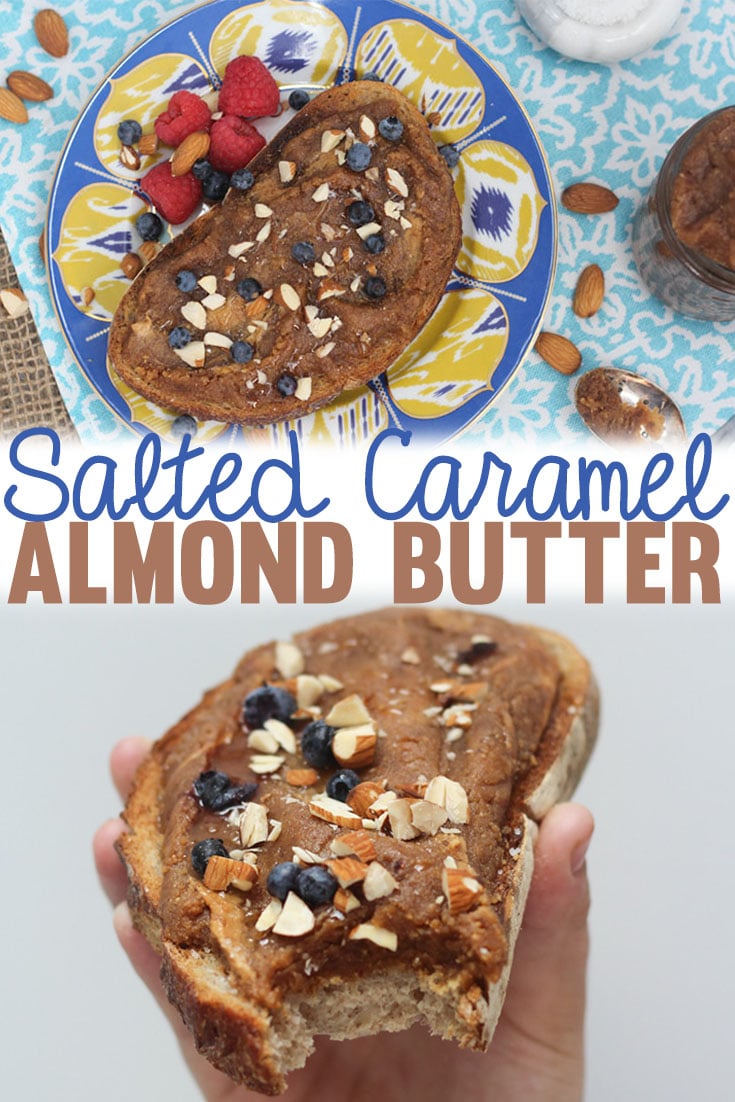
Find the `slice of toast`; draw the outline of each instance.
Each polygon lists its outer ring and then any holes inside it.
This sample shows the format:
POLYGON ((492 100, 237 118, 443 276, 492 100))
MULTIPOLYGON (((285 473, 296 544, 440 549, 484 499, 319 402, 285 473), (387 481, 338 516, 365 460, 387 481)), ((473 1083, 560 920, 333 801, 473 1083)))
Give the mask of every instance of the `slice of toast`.
POLYGON ((298 417, 320 407, 346 389, 360 386, 384 371, 416 336, 436 307, 448 281, 460 243, 461 218, 451 175, 422 115, 398 90, 381 83, 366 80, 332 88, 313 99, 249 165, 256 181, 249 191, 231 188, 222 204, 206 213, 166 246, 132 283, 114 317, 109 340, 109 363, 128 385, 159 404, 202 419, 262 424, 298 417), (175 276, 184 269, 206 283, 190 293, 178 290, 175 276), (192 338, 179 350, 170 347, 169 336, 179 326, 192 338), (356 143, 370 158, 350 168, 356 143), (307 260, 294 258, 292 249, 305 243, 307 260), (397 119, 399 124, 383 136, 385 119, 397 119), (355 207, 359 201, 370 206, 371 218, 355 207))
POLYGON ((318 1033, 341 1039, 425 1023, 432 1032, 477 1050, 488 1046, 501 1009, 532 870, 536 824, 556 801, 569 798, 586 764, 597 731, 597 691, 589 666, 572 644, 553 633, 467 612, 391 609, 342 620, 296 636, 295 645, 264 645, 245 656, 231 679, 216 688, 157 744, 139 771, 124 814, 129 828, 118 845, 129 874, 129 903, 135 924, 162 956, 163 983, 206 1058, 237 1081, 271 1095, 285 1090, 287 1072, 304 1064, 318 1033), (311 908, 289 895, 284 906, 269 892, 268 873, 283 861, 330 870, 340 883, 332 900, 311 908), (304 731, 316 716, 338 732, 331 744, 360 780, 343 802, 324 799, 326 783, 344 762, 313 768, 304 731), (259 783, 253 798, 229 810, 207 810, 193 786, 207 770, 227 775, 233 785, 259 783), (295 712, 280 720, 243 720, 243 701, 265 684, 290 692, 295 712), (229 856, 207 864, 203 876, 192 867, 192 850, 198 841, 220 838, 229 856), (270 774, 261 772, 270 734, 277 744, 270 774), (209 879, 237 864, 237 886, 209 879), (250 829, 256 816, 267 823, 267 839, 250 829))

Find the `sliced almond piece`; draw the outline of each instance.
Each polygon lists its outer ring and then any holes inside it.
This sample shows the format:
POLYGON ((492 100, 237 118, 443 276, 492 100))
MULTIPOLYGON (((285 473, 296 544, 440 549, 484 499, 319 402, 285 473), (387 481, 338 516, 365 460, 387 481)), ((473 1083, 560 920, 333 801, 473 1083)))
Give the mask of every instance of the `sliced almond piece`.
POLYGON ((211 331, 204 334, 204 342, 206 346, 219 347, 227 349, 231 348, 233 342, 231 338, 224 334, 212 331, 211 331))
POLYGON ((308 328, 312 335, 318 340, 322 338, 328 334, 331 328, 332 318, 321 318, 317 317, 308 323, 308 328))
POLYGON ((253 248, 255 243, 250 241, 243 241, 229 246, 228 251, 229 255, 236 259, 240 258, 245 252, 249 251, 253 248))
POLYGON ((140 156, 137 150, 133 146, 123 145, 121 148, 119 159, 122 166, 131 170, 136 171, 140 168, 140 156))
POLYGON ((294 860, 303 865, 318 865, 324 863, 323 859, 317 854, 299 846, 295 845, 292 848, 294 860))
POLYGON ((362 819, 366 817, 372 817, 370 810, 372 806, 384 792, 383 786, 373 781, 367 781, 356 786, 349 793, 347 798, 348 806, 362 819))
POLYGON ((371 923, 364 923, 356 926, 349 932, 349 939, 354 940, 369 940, 378 946, 396 952, 398 942, 396 933, 371 923))
POLYGON ((312 196, 313 201, 317 203, 321 203, 325 202, 329 199, 330 191, 329 183, 325 182, 317 187, 312 196))
POLYGON ((308 807, 310 812, 314 817, 342 826, 353 828, 359 828, 362 824, 362 819, 346 804, 331 798, 324 793, 311 798, 308 807))
POLYGON ((325 718, 326 723, 336 728, 362 725, 371 721, 370 715, 361 697, 355 693, 336 703, 325 718))
POLYGON ((203 341, 192 341, 183 348, 174 350, 179 358, 183 360, 187 365, 193 368, 200 368, 204 366, 206 358, 206 349, 203 341))
POLYGON ((281 910, 272 928, 274 933, 280 936, 293 937, 300 937, 312 931, 315 925, 315 916, 309 907, 293 892, 289 892, 281 910))
POLYGON ((483 891, 483 887, 470 870, 444 867, 442 871, 442 889, 449 905, 450 913, 454 915, 471 909, 480 897, 483 891))
POLYGON ((388 167, 386 171, 386 181, 389 187, 398 194, 405 198, 409 196, 409 188, 403 176, 395 168, 388 167))
POLYGON ((332 693, 341 691, 344 687, 342 683, 337 679, 328 674, 321 673, 318 676, 326 692, 332 693))
POLYGON ((345 914, 361 906, 359 899, 351 892, 340 887, 334 895, 333 904, 335 908, 345 914))
POLYGON ((330 850, 337 856, 356 856, 362 861, 367 863, 374 860, 377 856, 376 848, 373 840, 366 830, 349 831, 338 835, 330 843, 330 850))
POLYGON ((270 237, 272 228, 272 221, 267 221, 256 235, 256 242, 261 243, 265 242, 270 237))
POLYGON ((208 859, 203 879, 205 886, 213 891, 223 891, 238 881, 237 886, 242 890, 248 890, 257 882, 259 875, 257 868, 253 865, 245 862, 232 860, 231 858, 218 855, 214 855, 208 859))
POLYGON ((345 856, 326 861, 326 866, 337 879, 343 889, 365 880, 369 866, 354 856, 345 856))
POLYGON ((275 648, 274 665, 283 678, 295 677, 303 673, 305 666, 304 656, 300 648, 290 641, 276 642, 275 648))
POLYGON ((323 278, 329 276, 329 271, 321 262, 316 262, 313 267, 313 271, 315 276, 319 278, 323 278))
POLYGON ((316 784, 319 779, 319 775, 316 770, 309 768, 294 768, 288 770, 285 775, 286 783, 294 787, 310 787, 316 784))
POLYGON ((368 867, 363 883, 363 890, 366 900, 371 901, 389 896, 398 888, 398 883, 389 871, 378 862, 374 861, 368 867))
POLYGON ((374 122, 366 115, 362 115, 359 124, 359 131, 362 141, 367 143, 374 140, 376 136, 376 127, 374 122))
POLYGON ((420 665, 421 661, 419 654, 414 647, 408 647, 401 653, 401 662, 405 664, 416 665, 420 665))
MULTIPOLYGON (((294 394, 295 398, 300 401, 306 401, 311 397, 312 389, 312 378, 307 376, 298 379, 296 390, 294 394)), ((318 351, 316 355, 320 355, 318 351)))
POLYGON ((392 836, 398 840, 411 840, 420 836, 421 832, 417 826, 412 822, 411 812, 412 800, 408 798, 399 798, 391 801, 386 808, 392 836))
POLYGON ((155 131, 150 133, 142 135, 138 143, 138 150, 141 156, 150 156, 157 152, 158 146, 158 137, 155 131))
MULTIPOLYGON (((320 304, 330 298, 341 296, 347 294, 347 288, 342 286, 337 280, 331 279, 324 279, 317 290, 317 300, 320 304)), ((330 329, 331 327, 331 318, 330 320, 330 329)))
POLYGON ((209 295, 215 293, 217 289, 217 277, 213 275, 206 275, 198 280, 198 285, 204 290, 206 295, 209 295))
POLYGON ((262 219, 267 219, 271 218, 274 212, 270 207, 262 203, 256 203, 254 206, 254 213, 257 218, 262 219))
POLYGON ((392 790, 382 790, 379 795, 370 805, 368 809, 368 815, 377 817, 386 812, 389 805, 397 798, 397 793, 392 790))
POLYGON ((287 184, 293 181, 296 175, 297 167, 293 161, 280 160, 278 167, 279 176, 281 183, 287 184))
POLYGON ((357 228, 356 232, 361 239, 365 240, 369 237, 380 233, 382 228, 380 224, 376 222, 370 222, 357 228))
POLYGON ((16 318, 21 316, 28 312, 29 308, 29 303, 23 292, 16 288, 7 288, 0 291, 0 301, 5 310, 11 318, 16 318))
POLYGON ((195 328, 201 330, 205 330, 207 326, 207 320, 206 311, 201 302, 192 300, 181 306, 181 315, 195 328))
POLYGON ((296 750, 296 739, 293 730, 286 724, 281 721, 274 718, 270 718, 264 722, 264 729, 275 738, 280 748, 286 752, 293 754, 296 750))
POLYGON ((281 901, 273 898, 261 913, 255 924, 255 929, 259 932, 266 932, 272 929, 276 922, 283 908, 281 901))
POLYGON ((328 153, 337 148, 343 140, 345 136, 345 130, 330 129, 323 132, 321 138, 321 153, 328 153))
POLYGON ((279 748, 279 744, 274 735, 264 729, 259 728, 250 732, 248 736, 248 748, 264 754, 275 754, 279 748))
POLYGON ((252 756, 249 763, 252 771, 259 775, 266 775, 274 773, 280 769, 286 759, 280 755, 263 754, 257 755, 252 756))
POLYGON ((336 346, 334 342, 330 342, 316 350, 317 357, 323 359, 330 355, 336 346))
POLYGON ((269 820, 271 828, 267 838, 267 842, 271 842, 275 841, 280 837, 282 830, 282 822, 278 820, 269 820))
POLYGON ((443 775, 439 775, 430 781, 425 792, 425 799, 446 809, 450 820, 454 823, 467 823, 469 819, 469 805, 466 791, 461 784, 443 775))
POLYGON ((221 308, 227 301, 225 296, 219 293, 213 293, 206 296, 201 300, 201 304, 207 311, 213 311, 221 308))
POLYGON ((307 674, 299 674, 296 678, 295 692, 297 703, 300 708, 308 708, 317 703, 324 693, 324 687, 322 681, 317 677, 307 674))
POLYGON ((433 835, 447 822, 449 815, 447 809, 427 800, 423 799, 412 804, 410 811, 411 822, 422 834, 433 835))
POLYGON ((239 830, 242 847, 246 849, 261 844, 266 841, 269 833, 269 827, 266 808, 261 804, 250 802, 246 806, 239 818, 239 830))
POLYGON ((358 770, 366 767, 374 762, 377 743, 377 735, 372 724, 364 724, 359 726, 344 728, 337 731, 332 742, 332 753, 339 763, 347 768, 358 770))
POLYGON ((302 303, 299 294, 289 283, 282 283, 277 290, 275 297, 277 301, 287 308, 294 312, 300 310, 302 303))

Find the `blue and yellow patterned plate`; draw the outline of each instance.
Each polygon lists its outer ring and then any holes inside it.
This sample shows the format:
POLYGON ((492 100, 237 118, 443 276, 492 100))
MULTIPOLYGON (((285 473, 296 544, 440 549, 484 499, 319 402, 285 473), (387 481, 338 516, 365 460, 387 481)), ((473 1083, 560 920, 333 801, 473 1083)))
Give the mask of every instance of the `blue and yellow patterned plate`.
MULTIPOLYGON (((134 171, 120 165, 117 122, 136 117, 147 132, 175 90, 186 89, 214 97, 227 61, 241 53, 254 53, 265 62, 283 89, 285 104, 292 88, 320 89, 372 71, 398 88, 430 118, 437 144, 456 144, 461 156, 455 171, 457 192, 463 212, 463 237, 453 276, 433 317, 389 371, 366 388, 343 394, 326 408, 301 420, 247 433, 279 441, 294 427, 303 441, 365 442, 390 423, 437 440, 453 437, 486 412, 525 357, 539 329, 552 282, 556 247, 555 211, 547 162, 526 114, 499 73, 474 48, 428 16, 395 0, 260 0, 250 3, 214 0, 166 24, 131 52, 102 83, 80 116, 64 149, 52 188, 47 221, 47 252, 52 295, 63 330, 82 371, 116 414, 137 431, 172 435, 176 414, 160 408, 130 390, 108 368, 106 350, 109 321, 128 284, 119 264, 134 245, 134 221, 147 206, 136 181, 171 151, 162 149, 134 171)), ((209 422, 197 428, 204 440, 241 431, 209 422)), ((269 139, 290 116, 290 110, 260 127, 269 139)))

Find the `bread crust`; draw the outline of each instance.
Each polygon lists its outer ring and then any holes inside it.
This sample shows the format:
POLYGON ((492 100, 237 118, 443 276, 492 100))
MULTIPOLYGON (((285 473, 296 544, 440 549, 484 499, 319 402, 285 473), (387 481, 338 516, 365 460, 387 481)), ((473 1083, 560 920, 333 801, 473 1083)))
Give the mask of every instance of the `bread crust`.
POLYGON ((461 217, 450 173, 421 114, 400 92, 388 85, 362 81, 326 90, 300 111, 250 164, 256 183, 247 193, 231 188, 223 203, 206 213, 168 244, 131 284, 113 318, 108 347, 109 364, 129 386, 162 406, 203 419, 261 425, 297 417, 318 409, 346 389, 358 387, 381 374, 416 336, 436 308, 451 274, 461 240, 461 217), (189 367, 167 343, 174 326, 187 325, 197 341, 205 336, 182 317, 181 309, 205 299, 205 291, 179 292, 174 277, 182 268, 217 279, 216 291, 226 301, 206 314, 206 329, 254 346, 254 359, 236 364, 228 347, 207 346, 203 367, 189 367), (364 140, 360 127, 366 119, 375 129, 370 170, 356 173, 335 158, 345 156, 347 137, 334 149, 323 150, 323 136, 333 131, 364 140), (372 206, 375 216, 373 233, 383 234, 385 251, 374 255, 345 212, 358 195, 372 206), (398 143, 382 137, 376 127, 390 115, 402 121, 403 135, 398 143), (263 292, 255 302, 246 302, 236 291, 239 280, 256 278, 263 292), (298 263, 291 255, 292 246, 306 239, 315 249, 315 263, 298 263), (370 276, 379 276, 388 288, 384 298, 372 299, 365 290, 370 276), (285 373, 302 386, 295 394, 284 394, 278 382, 285 373), (280 165, 295 165, 295 179, 284 184, 280 165), (281 299, 283 285, 298 297, 289 306, 281 299), (247 249, 235 258, 229 247, 247 243, 247 249), (313 199, 322 186, 329 191, 324 202, 313 199), (332 319, 325 333, 320 322, 332 319))
MULTIPOLYGON (((474 908, 450 918, 445 907, 429 911, 435 881, 416 887, 414 870, 405 866, 397 895, 362 909, 357 920, 399 929, 399 951, 392 955, 366 942, 318 941, 329 919, 318 920, 316 933, 296 940, 271 936, 243 944, 241 952, 221 948, 246 939, 258 908, 242 924, 252 893, 211 893, 189 869, 191 834, 202 811, 190 793, 194 778, 232 752, 240 737, 238 701, 261 682, 274 682, 274 649, 270 643, 247 654, 232 677, 214 690, 156 744, 138 772, 124 813, 129 829, 118 844, 130 878, 128 900, 134 923, 162 957, 162 979, 169 998, 180 1011, 202 1054, 236 1081, 269 1095, 283 1092, 288 1071, 304 1064, 318 1032, 338 1038, 407 1027, 417 1021, 465 1047, 486 1049, 500 1015, 533 868, 533 848, 538 823, 555 803, 570 796, 592 750, 598 723, 598 692, 589 664, 566 639, 545 629, 515 627, 495 618, 454 611, 388 609, 317 628, 296 638, 310 672, 344 669, 344 692, 356 690, 378 660, 406 711, 382 740, 385 756, 367 773, 376 777, 383 767, 394 778, 413 751, 401 723, 414 730, 425 699, 412 699, 420 684, 454 678, 430 663, 431 657, 444 662, 478 634, 498 640, 497 651, 473 663, 463 682, 473 684, 475 674, 492 686, 475 712, 457 768, 470 796, 470 822, 455 832, 403 843, 403 854, 417 853, 440 876, 442 853, 455 855, 461 868, 472 868, 483 881, 485 893, 474 908), (515 759, 509 784, 502 780, 478 802, 470 780, 498 769, 505 758, 497 750, 497 714, 503 730, 515 729, 515 759), (371 652, 351 665, 348 641, 371 652), (408 648, 417 651, 422 667, 401 661, 408 648), (520 747, 527 737, 537 741, 528 753, 520 747), (427 958, 415 966, 424 938, 427 958), (502 809, 486 814, 504 792, 502 809), (518 699, 526 675, 528 701, 518 699), (319 965, 311 976, 309 960, 319 965)), ((391 710, 369 690, 364 694, 379 722, 389 726, 391 710)), ((315 846, 308 821, 298 820, 298 836, 287 841, 315 846)), ((434 739, 435 717, 427 717, 419 749, 434 739)), ((388 865, 393 841, 381 839, 381 860, 388 865)), ((275 780, 259 798, 269 801, 281 782, 275 780)), ((261 859, 263 880, 269 866, 267 845, 261 859)))

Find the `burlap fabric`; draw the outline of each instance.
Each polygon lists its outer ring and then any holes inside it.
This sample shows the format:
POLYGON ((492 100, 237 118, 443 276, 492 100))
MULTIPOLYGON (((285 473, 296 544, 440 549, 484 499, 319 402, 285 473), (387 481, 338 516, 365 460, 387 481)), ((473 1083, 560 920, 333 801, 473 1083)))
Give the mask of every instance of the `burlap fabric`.
MULTIPOLYGON (((0 436, 8 437, 25 428, 37 425, 50 426, 65 437, 74 437, 76 434, 63 402, 30 313, 13 320, 0 307, 0 436)), ((18 287, 19 283, 4 240, 0 233, 0 288, 18 287)))

